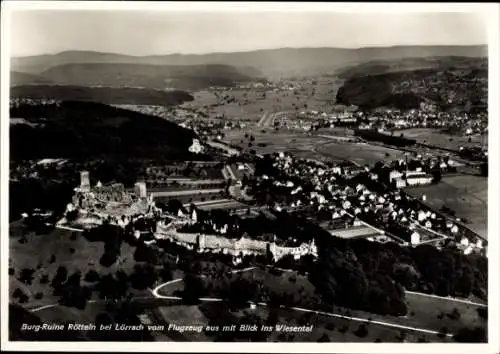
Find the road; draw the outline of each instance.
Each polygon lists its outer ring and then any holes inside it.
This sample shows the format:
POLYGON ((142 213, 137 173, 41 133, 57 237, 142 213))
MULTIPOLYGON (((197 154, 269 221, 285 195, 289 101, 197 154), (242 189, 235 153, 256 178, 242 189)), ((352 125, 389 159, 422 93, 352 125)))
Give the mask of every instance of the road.
MULTIPOLYGON (((374 324, 382 326, 413 331, 423 333, 436 335, 441 333, 438 331, 410 326, 402 325, 385 321, 379 321, 363 318, 351 316, 343 315, 337 313, 314 310, 300 307, 286 307, 282 306, 282 308, 286 308, 294 311, 317 314, 325 316, 345 319, 353 321, 374 324)), ((161 284, 151 291, 154 297, 169 300, 180 300, 180 297, 163 295, 159 294, 159 291, 169 285, 182 281, 182 279, 177 279, 161 284)), ((199 300, 203 302, 221 302, 225 299, 219 298, 200 298, 199 300)), ((254 269, 255 267, 245 269, 236 271, 232 271, 232 273, 236 273, 254 269)), ((260 301, 257 305, 266 307, 269 305, 260 301)), ((452 334, 446 334, 446 336, 451 337, 454 335, 452 334)), ((252 302, 248 302, 251 304, 256 304, 252 302)))
MULTIPOLYGON (((381 321, 352 316, 343 315, 338 313, 321 311, 299 307, 288 307, 280 306, 290 310, 307 313, 312 313, 324 316, 346 319, 352 321, 379 325, 381 326, 399 329, 408 330, 415 332, 438 335, 441 332, 433 330, 411 326, 403 325, 386 321, 381 321)), ((131 300, 148 300, 159 299, 181 301, 182 297, 165 295, 160 294, 159 291, 169 286, 183 281, 183 278, 177 278, 158 285, 153 289, 151 291, 151 296, 136 297, 131 300)), ((450 301, 460 302, 482 307, 487 307, 487 305, 463 299, 448 297, 444 297, 416 292, 406 291, 408 293, 416 295, 430 297, 450 301)), ((31 309, 30 311, 34 313, 59 306, 61 304, 50 304, 31 309)), ((201 302, 221 302, 225 300, 221 298, 204 297, 199 299, 201 302)), ((247 267, 249 268, 229 271, 233 274, 249 271, 256 269, 258 267, 247 267)), ((90 300, 89 303, 94 303, 105 302, 106 300, 101 299, 97 300, 90 300)), ((254 305, 264 306, 268 306, 268 304, 261 302, 254 305)), ((451 337, 454 335, 447 332, 446 337, 451 337)), ((251 304, 255 303, 249 302, 251 304)))
MULTIPOLYGON (((438 331, 393 323, 385 321, 376 321, 358 317, 342 315, 337 313, 320 311, 298 307, 287 308, 295 311, 313 313, 326 316, 346 319, 354 321, 380 325, 382 326, 395 328, 430 334, 440 334, 440 332, 438 331)), ((488 305, 459 298, 445 297, 417 292, 407 291, 405 292, 407 293, 415 295, 435 298, 448 301, 459 302, 482 307, 486 307, 488 305)), ((154 289, 152 291, 152 295, 158 298, 173 300, 178 300, 180 297, 168 296, 159 294, 160 290, 170 285, 182 281, 182 277, 159 285, 154 289)), ((224 300, 220 298, 200 298, 200 301, 222 302, 224 300)), ((251 267, 243 269, 230 271, 232 273, 239 273, 255 269, 257 267, 251 267)), ((265 303, 259 302, 258 305, 263 306, 269 306, 265 303)), ((454 335, 452 334, 446 334, 446 336, 451 337, 454 335)))

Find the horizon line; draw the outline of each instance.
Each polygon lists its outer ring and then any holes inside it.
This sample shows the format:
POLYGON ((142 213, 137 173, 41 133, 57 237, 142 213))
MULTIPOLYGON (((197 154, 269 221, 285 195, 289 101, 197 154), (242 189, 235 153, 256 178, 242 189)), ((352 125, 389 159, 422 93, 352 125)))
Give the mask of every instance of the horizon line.
POLYGON ((107 54, 118 55, 141 58, 142 57, 170 56, 176 55, 179 56, 185 56, 189 55, 194 56, 212 55, 221 54, 233 54, 257 52, 262 51, 285 50, 317 49, 328 49, 349 50, 378 49, 402 47, 481 47, 479 46, 488 47, 488 43, 479 43, 477 44, 405 44, 385 45, 377 46, 373 45, 360 47, 339 47, 331 46, 309 47, 278 47, 254 49, 230 51, 220 51, 197 53, 191 53, 187 52, 181 53, 177 52, 173 53, 157 54, 147 54, 143 55, 129 54, 117 52, 107 52, 95 50, 77 49, 70 49, 51 53, 47 53, 24 55, 11 55, 11 59, 16 59, 43 56, 55 56, 66 53, 75 52, 81 52, 101 54, 107 54))

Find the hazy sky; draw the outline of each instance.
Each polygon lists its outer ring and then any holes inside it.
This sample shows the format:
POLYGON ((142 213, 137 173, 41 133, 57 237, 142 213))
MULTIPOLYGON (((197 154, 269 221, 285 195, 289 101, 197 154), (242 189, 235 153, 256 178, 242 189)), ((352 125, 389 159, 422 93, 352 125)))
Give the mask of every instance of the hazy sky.
POLYGON ((360 14, 327 12, 305 13, 266 12, 260 13, 186 13, 131 11, 96 11, 38 10, 18 11, 11 16, 11 55, 16 56, 50 54, 68 50, 88 50, 139 55, 244 51, 249 50, 288 47, 344 47, 348 48, 370 46, 411 45, 450 45, 487 44, 487 36, 483 18, 479 14, 465 13, 360 14))

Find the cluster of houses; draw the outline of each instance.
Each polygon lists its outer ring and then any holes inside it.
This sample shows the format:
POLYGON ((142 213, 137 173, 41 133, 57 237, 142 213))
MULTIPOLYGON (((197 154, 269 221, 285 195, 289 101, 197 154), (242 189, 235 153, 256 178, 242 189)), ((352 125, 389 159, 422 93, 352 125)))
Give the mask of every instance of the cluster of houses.
POLYGON ((442 112, 430 111, 423 109, 415 109, 402 111, 391 109, 386 110, 379 110, 371 112, 369 116, 365 115, 360 112, 360 117, 367 122, 362 125, 362 128, 367 129, 379 128, 384 129, 398 129, 421 128, 450 129, 457 131, 464 135, 479 135, 487 133, 488 129, 488 118, 487 113, 447 112, 442 112))
MULTIPOLYGON (((457 224, 443 216, 431 211, 421 203, 412 203, 402 191, 388 188, 383 192, 378 192, 368 189, 366 185, 381 178, 374 169, 366 168, 356 174, 346 173, 345 169, 337 166, 327 168, 297 159, 283 152, 274 156, 274 166, 282 172, 279 177, 273 177, 263 174, 258 182, 268 184, 271 180, 274 186, 284 188, 288 196, 288 206, 294 207, 301 206, 308 206, 314 208, 316 212, 327 211, 333 220, 357 217, 364 220, 370 219, 371 223, 363 226, 371 226, 372 230, 367 230, 366 237, 373 237, 375 229, 381 235, 390 235, 390 225, 396 225, 399 231, 394 236, 415 245, 433 238, 449 239, 459 243, 468 245, 466 252, 479 251, 483 249, 483 241, 478 237, 471 238, 464 233, 457 224), (357 178, 359 182, 349 183, 353 178, 357 178), (358 178, 363 171, 363 178, 358 178), (312 191, 310 186, 305 186, 312 183, 312 191)), ((430 178, 417 171, 405 172, 412 183, 429 183, 430 178)), ((399 171, 393 171, 392 178, 401 178, 399 171)), ((279 210, 284 206, 275 206, 279 210)), ((357 227, 351 223, 348 227, 357 227)))

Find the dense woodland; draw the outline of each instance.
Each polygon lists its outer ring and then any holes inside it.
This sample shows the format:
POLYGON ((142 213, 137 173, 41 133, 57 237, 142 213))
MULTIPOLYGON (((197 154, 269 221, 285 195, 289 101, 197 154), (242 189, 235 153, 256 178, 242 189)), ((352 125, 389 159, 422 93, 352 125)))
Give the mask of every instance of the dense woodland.
POLYGON ((10 92, 12 98, 40 100, 78 101, 93 102, 114 105, 145 105, 172 106, 181 104, 187 102, 193 101, 193 96, 187 92, 178 90, 166 91, 155 89, 124 87, 92 87, 37 84, 35 85, 25 85, 12 87, 10 92))
POLYGON ((358 308, 381 314, 403 315, 407 312, 404 300, 404 289, 446 296, 466 297, 474 295, 485 300, 487 299, 487 258, 477 255, 466 255, 455 249, 438 250, 430 245, 423 245, 412 248, 400 246, 396 243, 380 244, 361 239, 349 240, 333 237, 325 233, 321 236, 316 238, 319 251, 319 258, 311 279, 323 295, 324 299, 347 307, 358 308))
POLYGON ((117 108, 98 103, 71 101, 64 101, 60 103, 46 104, 29 104, 11 105, 10 116, 14 118, 21 118, 30 123, 10 124, 10 150, 11 160, 23 159, 52 158, 89 158, 110 155, 118 155, 132 157, 168 157, 181 160, 189 160, 192 155, 188 149, 196 135, 193 131, 184 128, 160 118, 117 108))

